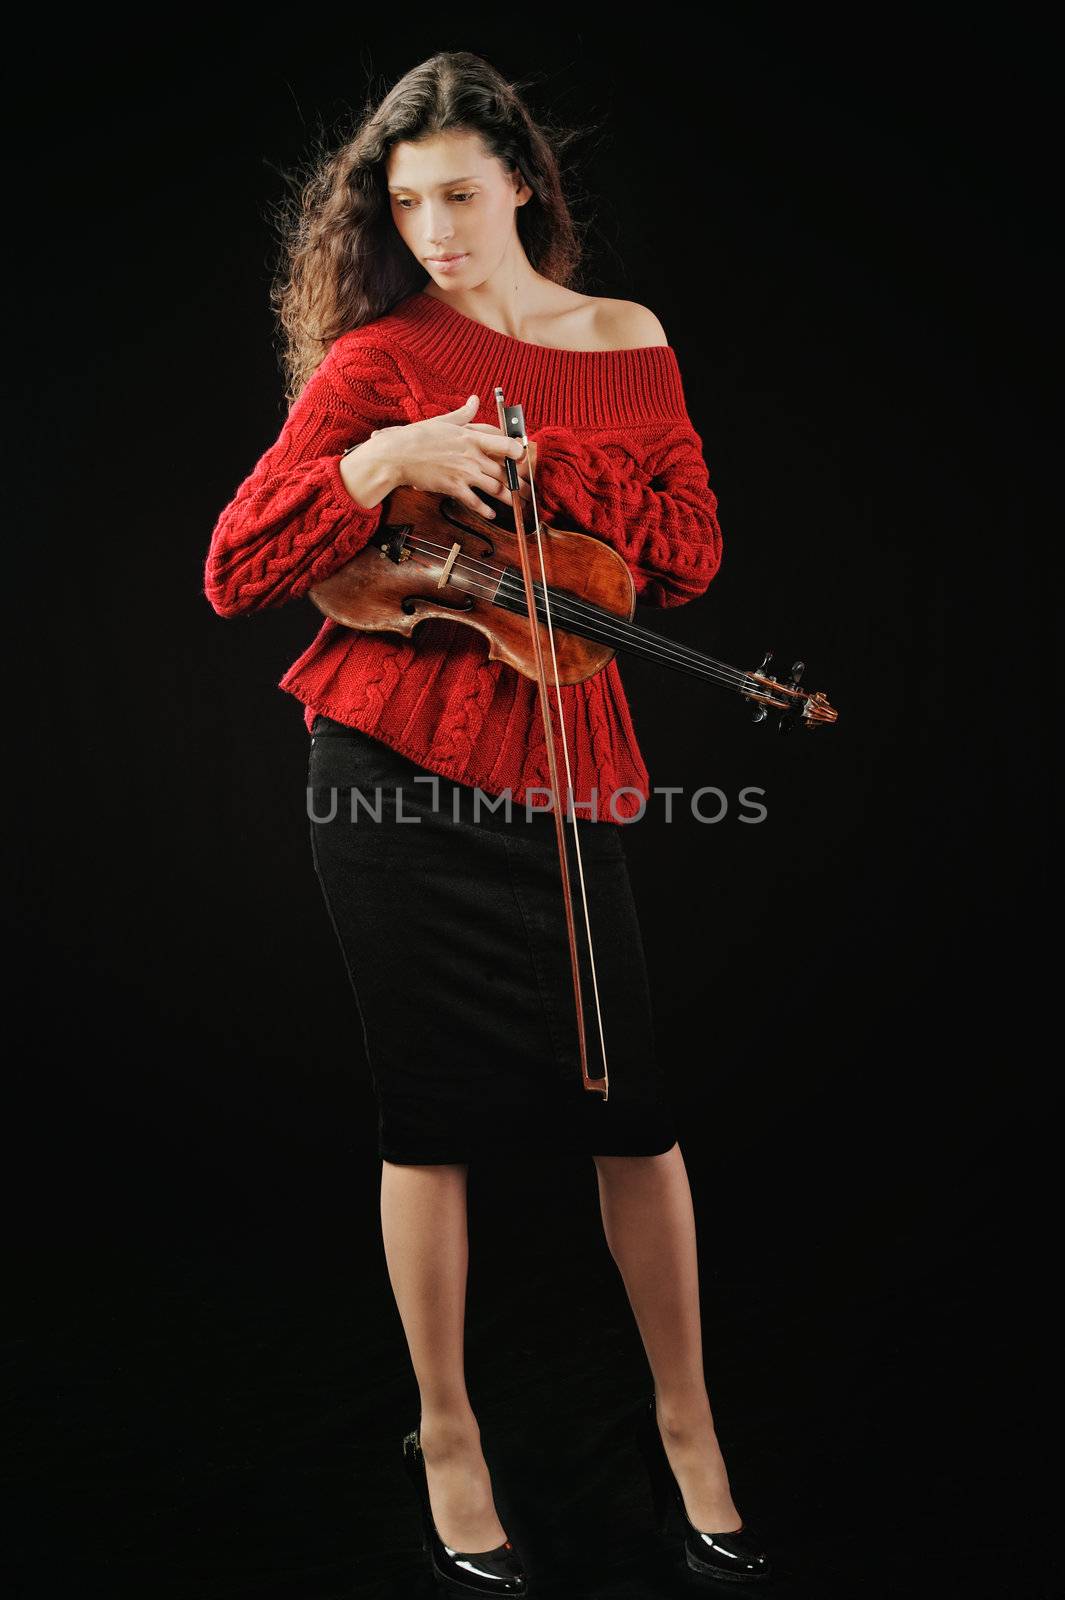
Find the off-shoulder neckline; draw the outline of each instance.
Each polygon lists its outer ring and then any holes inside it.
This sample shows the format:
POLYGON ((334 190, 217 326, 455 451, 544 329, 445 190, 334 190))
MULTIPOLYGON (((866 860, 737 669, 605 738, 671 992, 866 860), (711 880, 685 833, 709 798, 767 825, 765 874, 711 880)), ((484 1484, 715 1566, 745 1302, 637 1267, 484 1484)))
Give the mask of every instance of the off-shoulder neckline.
POLYGON ((390 312, 352 336, 351 353, 377 345, 397 363, 396 378, 408 393, 414 391, 424 400, 426 386, 438 382, 459 399, 476 392, 491 412, 491 392, 501 384, 510 395, 519 395, 529 426, 624 427, 688 421, 678 358, 671 344, 581 351, 541 345, 503 334, 418 289, 397 301, 390 312))
POLYGON ((414 296, 422 305, 435 308, 445 317, 467 324, 469 328, 509 346, 519 349, 542 351, 578 358, 627 357, 661 352, 675 358, 676 352, 670 344, 598 349, 578 349, 540 344, 534 341, 526 341, 499 331, 461 312, 439 297, 428 295, 422 290, 416 290, 414 296))

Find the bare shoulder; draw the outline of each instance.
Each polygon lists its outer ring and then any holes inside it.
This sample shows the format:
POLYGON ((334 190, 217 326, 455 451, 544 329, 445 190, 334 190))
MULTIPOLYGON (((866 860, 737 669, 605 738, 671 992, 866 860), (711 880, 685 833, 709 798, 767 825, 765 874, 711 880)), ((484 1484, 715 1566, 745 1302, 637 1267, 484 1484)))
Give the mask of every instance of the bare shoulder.
POLYGON ((670 342, 658 317, 649 308, 639 303, 622 299, 600 298, 595 303, 595 320, 598 342, 605 348, 640 348, 650 346, 666 346, 670 342))

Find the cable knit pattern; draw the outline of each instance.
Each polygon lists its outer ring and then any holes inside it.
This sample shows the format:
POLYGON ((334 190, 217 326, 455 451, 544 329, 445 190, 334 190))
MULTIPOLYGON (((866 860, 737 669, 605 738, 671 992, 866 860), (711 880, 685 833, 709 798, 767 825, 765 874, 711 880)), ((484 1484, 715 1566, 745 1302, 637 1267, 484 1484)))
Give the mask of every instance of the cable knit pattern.
MULTIPOLYGON (((232 617, 293 601, 359 554, 380 524, 383 506, 364 508, 349 496, 339 472, 342 452, 377 429, 455 410, 474 391, 482 403, 476 421, 495 424, 494 387, 523 408, 530 438, 537 442, 536 494, 542 520, 607 541, 628 564, 640 603, 662 607, 683 604, 703 594, 720 566, 722 540, 701 441, 688 416, 675 351, 668 345, 604 351, 565 351, 510 338, 419 290, 378 320, 338 337, 292 407, 278 437, 239 486, 217 520, 206 561, 203 593, 219 616, 232 617)), ((313 641, 278 683, 302 702, 308 730, 317 711, 362 730, 439 775, 524 804, 529 789, 550 786, 545 733, 536 683, 487 655, 487 643, 475 629, 433 617, 419 624, 411 636, 348 629, 326 618, 313 641)), ((623 822, 638 815, 650 788, 616 658, 592 678, 560 690, 578 815, 589 817, 593 790, 598 794, 598 820, 623 822)), ((556 727, 557 771, 566 784, 561 733, 556 727)))
POLYGON ((716 498, 710 490, 700 437, 691 429, 681 435, 675 426, 635 429, 627 441, 605 441, 598 445, 566 428, 548 425, 531 435, 538 441, 537 480, 540 515, 546 522, 563 524, 564 516, 580 517, 580 530, 608 541, 622 554, 633 576, 638 602, 662 606, 680 605, 703 593, 721 563, 721 535, 714 516, 706 514, 710 501, 716 510, 716 498))

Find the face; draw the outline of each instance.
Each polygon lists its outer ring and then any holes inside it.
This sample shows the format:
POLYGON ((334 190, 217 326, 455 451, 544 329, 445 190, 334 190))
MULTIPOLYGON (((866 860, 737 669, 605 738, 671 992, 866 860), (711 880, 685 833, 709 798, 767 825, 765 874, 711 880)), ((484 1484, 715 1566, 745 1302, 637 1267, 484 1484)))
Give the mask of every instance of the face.
POLYGON ((477 134, 451 131, 419 142, 397 142, 388 155, 386 167, 391 209, 396 228, 415 257, 439 287, 473 287, 488 278, 520 244, 516 230, 515 210, 532 196, 532 190, 487 152, 477 134), (440 258, 458 256, 449 264, 440 258))

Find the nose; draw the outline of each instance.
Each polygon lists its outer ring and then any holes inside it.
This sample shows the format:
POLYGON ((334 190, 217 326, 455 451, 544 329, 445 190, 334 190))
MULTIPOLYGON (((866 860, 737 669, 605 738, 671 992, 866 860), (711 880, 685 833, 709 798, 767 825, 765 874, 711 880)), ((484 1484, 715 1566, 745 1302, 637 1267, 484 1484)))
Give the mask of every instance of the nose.
POLYGON ((446 212, 442 212, 440 218, 435 218, 430 215, 430 222, 427 237, 427 244, 430 251, 437 251, 446 252, 448 243, 453 236, 453 231, 448 224, 446 212), (442 223, 440 227, 436 225, 438 221, 442 223))

